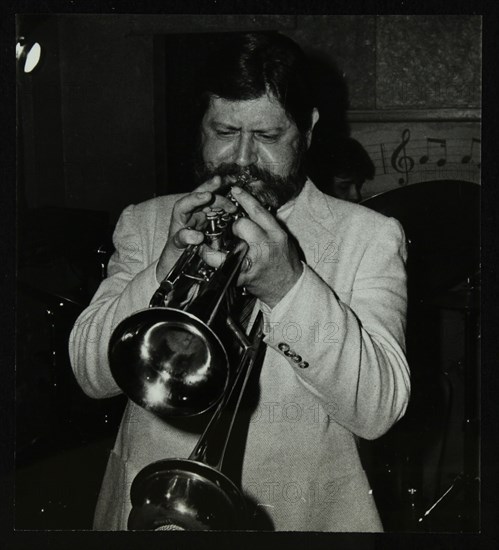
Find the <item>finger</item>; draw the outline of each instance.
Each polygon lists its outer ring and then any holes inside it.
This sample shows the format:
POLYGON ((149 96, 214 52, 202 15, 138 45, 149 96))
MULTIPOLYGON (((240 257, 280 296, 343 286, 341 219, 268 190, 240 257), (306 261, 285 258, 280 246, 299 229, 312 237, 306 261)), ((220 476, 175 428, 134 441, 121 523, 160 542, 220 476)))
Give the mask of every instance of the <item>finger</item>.
POLYGON ((272 214, 262 206, 256 198, 246 191, 236 186, 232 188, 232 194, 237 201, 246 212, 251 220, 257 223, 262 228, 269 233, 277 230, 282 231, 282 230, 278 223, 272 214))
POLYGON ((202 260, 206 263, 211 267, 217 269, 224 261, 228 253, 221 251, 215 250, 205 244, 203 244, 199 249, 199 254, 202 260))
POLYGON ((206 223, 206 215, 204 211, 198 211, 194 213, 190 216, 190 217, 186 224, 188 227, 193 228, 197 230, 201 230, 205 227, 206 223))
POLYGON ((233 214, 237 211, 238 207, 231 201, 225 197, 217 195, 213 195, 214 199, 210 205, 203 208, 203 212, 208 213, 214 209, 221 209, 229 213, 233 214))
POLYGON ((207 211, 211 208, 221 208, 225 211, 230 213, 234 213, 237 209, 236 205, 229 199, 224 195, 218 194, 215 193, 220 190, 222 186, 222 178, 219 176, 214 176, 214 177, 200 185, 195 191, 198 192, 209 191, 212 195, 212 199, 208 206, 203 210, 207 211))
POLYGON ((191 193, 183 197, 176 202, 174 208, 173 215, 182 225, 187 224, 192 214, 205 205, 207 205, 212 199, 212 194, 206 191, 204 192, 197 192, 191 193))
POLYGON ((220 176, 216 175, 211 178, 196 188, 196 192, 202 192, 207 191, 212 192, 212 193, 216 191, 221 187, 222 183, 222 179, 220 176))
POLYGON ((173 245, 178 249, 183 249, 190 245, 194 245, 202 243, 204 239, 204 235, 202 232, 189 228, 183 228, 175 233, 172 240, 173 245))
POLYGON ((233 223, 232 227, 232 231, 235 236, 247 242, 248 244, 261 243, 269 239, 268 233, 263 230, 258 224, 249 218, 240 218, 233 223))
POLYGON ((214 201, 212 205, 209 205, 213 208, 222 208, 226 212, 232 213, 236 212, 237 208, 233 201, 232 201, 225 196, 221 195, 214 195, 214 201))
POLYGON ((253 261, 249 253, 248 253, 243 260, 242 265, 241 263, 241 268, 240 272, 245 274, 249 272, 253 266, 253 261))

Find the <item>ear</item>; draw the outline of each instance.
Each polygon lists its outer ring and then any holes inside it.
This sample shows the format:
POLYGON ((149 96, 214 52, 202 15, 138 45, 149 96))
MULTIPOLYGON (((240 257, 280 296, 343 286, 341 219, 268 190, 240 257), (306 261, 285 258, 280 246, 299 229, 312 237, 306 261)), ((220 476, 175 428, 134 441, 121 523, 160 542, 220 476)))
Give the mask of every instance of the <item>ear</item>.
POLYGON ((309 129, 307 132, 306 136, 307 144, 307 148, 309 148, 311 144, 313 130, 315 125, 319 119, 319 113, 317 109, 318 108, 314 108, 312 112, 312 121, 309 129))

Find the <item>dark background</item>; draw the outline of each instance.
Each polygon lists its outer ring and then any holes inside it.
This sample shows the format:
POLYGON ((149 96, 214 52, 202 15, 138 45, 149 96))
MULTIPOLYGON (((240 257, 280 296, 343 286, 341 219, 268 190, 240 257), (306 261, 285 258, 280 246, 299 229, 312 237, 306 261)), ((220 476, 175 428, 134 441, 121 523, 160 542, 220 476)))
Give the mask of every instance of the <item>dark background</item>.
POLYGON ((19 19, 18 32, 42 43, 45 55, 38 70, 18 81, 19 104, 24 158, 20 159, 24 181, 19 190, 20 198, 30 209, 45 206, 99 210, 109 213, 111 226, 125 206, 164 193, 187 189, 190 183, 178 168, 179 164, 188 162, 188 153, 183 149, 185 132, 190 131, 189 120, 192 78, 197 75, 203 58, 218 34, 243 30, 278 30, 297 40, 317 65, 321 116, 316 133, 326 134, 340 130, 331 122, 338 107, 349 109, 348 117, 357 124, 363 120, 390 121, 396 112, 401 120, 410 121, 423 114, 445 112, 448 120, 479 122, 481 91, 480 17, 465 15, 404 16, 220 15, 148 15, 63 14, 25 16, 19 19), (333 94, 331 83, 341 83, 345 88, 342 94, 333 94), (437 82, 444 94, 430 93, 437 82), (401 95, 400 90, 413 91, 401 95))
MULTIPOLYGON (((19 127, 18 138, 18 220, 19 254, 17 406, 18 458, 16 525, 17 529, 89 529, 97 490, 124 400, 100 403, 87 400, 76 386, 68 365, 65 345, 70 326, 99 283, 106 255, 99 252, 101 245, 107 245, 112 228, 123 206, 159 194, 189 189, 188 161, 182 150, 188 133, 176 143, 186 111, 176 102, 187 97, 175 82, 192 74, 196 48, 203 35, 238 30, 279 30, 299 40, 305 49, 322 51, 323 61, 334 74, 345 74, 349 115, 358 122, 365 111, 382 116, 393 110, 454 109, 458 120, 465 108, 475 122, 480 111, 480 59, 476 46, 480 40, 480 24, 468 16, 428 18, 427 25, 441 29, 444 55, 433 57, 429 50, 425 59, 440 63, 451 84, 457 76, 472 85, 473 94, 448 94, 445 104, 421 103, 420 98, 403 105, 387 101, 386 74, 381 74, 383 55, 396 72, 398 51, 407 51, 409 38, 392 36, 394 44, 378 33, 384 16, 281 16, 135 15, 60 15, 19 17, 20 30, 42 43, 48 53, 37 71, 17 81, 19 127), (83 463, 90 476, 84 483, 77 475, 83 463), (181 54, 185 43, 194 44, 181 54), (365 42, 374 35, 374 46, 365 42), (450 47, 457 42, 464 46, 458 49, 450 47)), ((454 451, 446 456, 447 470, 439 469, 439 488, 433 479, 420 486, 427 504, 462 467, 461 407, 451 409, 455 420, 454 451)), ((460 501, 427 528, 431 530, 460 532, 460 501)), ((460 312, 446 322, 448 342, 437 347, 453 347, 462 337, 460 312)), ((455 351, 454 379, 458 394, 463 394, 462 350, 455 351)), ((428 468, 420 470, 421 475, 432 477, 439 449, 431 448, 428 468)), ((397 495, 409 512, 398 525, 410 529, 411 502, 401 492, 397 495)), ((424 50, 428 28, 421 25, 412 45, 424 50)), ((423 70, 408 54, 398 58, 409 71, 423 70)), ((443 320, 433 319, 440 334, 443 320)))

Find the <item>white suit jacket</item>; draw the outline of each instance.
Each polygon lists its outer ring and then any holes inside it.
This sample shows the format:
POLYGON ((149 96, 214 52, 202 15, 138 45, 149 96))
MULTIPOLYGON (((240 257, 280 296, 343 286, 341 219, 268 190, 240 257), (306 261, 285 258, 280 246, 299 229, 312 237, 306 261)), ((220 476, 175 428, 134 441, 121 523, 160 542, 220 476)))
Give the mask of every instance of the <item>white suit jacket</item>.
MULTIPOLYGON (((405 238, 399 222, 363 207, 327 196, 307 180, 285 223, 298 242, 305 257, 304 273, 292 291, 292 299, 283 299, 267 316, 265 340, 268 346, 261 372, 259 402, 250 420, 242 470, 242 488, 278 530, 327 531, 382 531, 374 499, 358 455, 357 437, 373 439, 382 435, 405 413, 410 391, 410 378, 405 353, 406 278, 405 267, 406 253, 405 238)), ((147 306, 158 285, 155 275, 157 261, 167 239, 172 207, 178 196, 165 196, 125 208, 117 224, 114 236, 116 251, 109 262, 107 279, 102 282, 91 303, 76 321, 70 339, 71 362, 78 382, 88 395, 99 399, 120 393, 107 363, 107 346, 114 327, 124 318, 147 306)), ((186 432, 161 420, 129 401, 109 460, 95 514, 94 528, 104 530, 125 529, 130 507, 129 490, 134 477, 146 464, 166 458, 188 458, 200 435, 186 432)))

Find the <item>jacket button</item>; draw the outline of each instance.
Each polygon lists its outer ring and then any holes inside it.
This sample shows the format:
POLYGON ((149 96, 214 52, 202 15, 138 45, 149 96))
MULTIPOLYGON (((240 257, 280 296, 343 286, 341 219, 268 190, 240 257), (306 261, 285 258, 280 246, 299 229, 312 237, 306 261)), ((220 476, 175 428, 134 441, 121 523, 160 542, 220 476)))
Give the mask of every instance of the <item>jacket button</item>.
POLYGON ((300 363, 302 361, 302 357, 298 355, 295 354, 295 355, 291 357, 294 362, 296 363, 300 363))
POLYGON ((282 342, 278 344, 278 346, 279 350, 285 353, 285 352, 289 351, 290 347, 289 345, 283 342, 282 342))
POLYGON ((296 356, 296 354, 293 350, 289 349, 287 350, 285 350, 284 353, 286 356, 292 358, 296 356))
POLYGON ((298 364, 298 367, 304 369, 308 367, 309 365, 309 363, 305 361, 303 361, 298 364))

